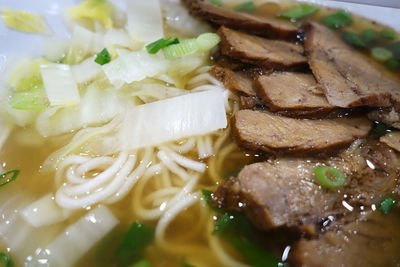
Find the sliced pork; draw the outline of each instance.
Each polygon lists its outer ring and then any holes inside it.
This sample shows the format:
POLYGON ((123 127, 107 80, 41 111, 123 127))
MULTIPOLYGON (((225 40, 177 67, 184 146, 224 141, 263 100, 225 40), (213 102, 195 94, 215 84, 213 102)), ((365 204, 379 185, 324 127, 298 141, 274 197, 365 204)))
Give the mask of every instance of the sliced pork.
POLYGON ((265 105, 269 107, 271 111, 292 111, 304 114, 325 114, 336 108, 328 103, 328 102, 322 91, 316 86, 316 82, 314 78, 311 74, 288 72, 275 72, 271 74, 259 76, 255 83, 255 87, 257 94, 263 101, 265 105))
POLYGON ((319 160, 308 158, 299 159, 289 158, 278 158, 245 166, 240 172, 236 178, 231 178, 219 187, 214 194, 217 206, 235 210, 244 211, 256 226, 264 230, 280 227, 298 227, 319 222, 324 218, 342 216, 354 210, 357 214, 360 206, 369 206, 377 203, 387 194, 392 192, 399 185, 398 174, 399 161, 395 153, 388 146, 378 143, 373 142, 364 144, 355 143, 352 147, 337 156, 324 160, 319 160), (338 189, 325 188, 316 181, 314 171, 316 167, 321 165, 330 166, 340 169, 346 175, 346 183, 338 189))
POLYGON ((283 41, 271 40, 239 32, 222 26, 217 33, 221 36, 220 48, 223 55, 254 65, 264 68, 270 68, 282 70, 283 69, 299 69, 307 66, 307 60, 304 55, 304 50, 302 46, 283 41))
POLYGON ((298 29, 290 22, 272 17, 263 16, 263 17, 241 12, 237 12, 227 8, 217 6, 206 0, 185 0, 189 8, 190 13, 203 19, 218 25, 222 25, 236 29, 243 30, 250 33, 273 38, 283 39, 287 40, 288 39, 292 40, 296 38, 298 29))
POLYGON ((347 108, 357 106, 371 106, 384 107, 391 106, 391 101, 399 102, 400 84, 384 74, 368 59, 360 53, 352 49, 341 40, 333 31, 322 25, 315 22, 309 22, 304 24, 305 40, 304 45, 311 69, 318 83, 324 91, 329 103, 332 105, 347 108))
POLYGON ((336 222, 337 229, 327 232, 316 239, 311 240, 303 239, 295 245, 292 255, 293 265, 297 266, 312 267, 317 267, 324 266, 328 267, 343 266, 361 266, 365 267, 388 266, 398 266, 399 253, 400 249, 400 233, 398 230, 400 223, 400 210, 393 210, 389 215, 383 215, 378 211, 371 211, 365 212, 358 218, 348 221, 348 217, 336 222))
POLYGON ((328 153, 347 146, 355 140, 359 138, 364 138, 368 133, 370 129, 370 122, 366 119, 362 119, 342 120, 338 121, 334 120, 310 120, 289 118, 266 112, 262 112, 249 110, 239 110, 234 116, 232 120, 232 131, 238 144, 246 148, 256 150, 261 150, 273 154, 308 155, 320 153, 328 153))

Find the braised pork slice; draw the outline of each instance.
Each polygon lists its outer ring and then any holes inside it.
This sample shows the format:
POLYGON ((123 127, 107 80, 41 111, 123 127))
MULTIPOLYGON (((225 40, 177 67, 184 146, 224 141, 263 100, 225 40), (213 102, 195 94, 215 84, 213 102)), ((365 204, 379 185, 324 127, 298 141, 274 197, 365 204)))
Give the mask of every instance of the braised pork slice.
POLYGON ((185 0, 189 8, 189 10, 192 15, 200 17, 208 21, 218 25, 222 25, 236 29, 244 30, 249 33, 255 34, 268 37, 288 40, 292 40, 296 38, 297 32, 298 29, 291 23, 287 21, 271 17, 262 17, 246 13, 236 11, 226 8, 217 6, 206 0, 185 0))
POLYGON ((316 82, 312 74, 288 72, 275 72, 269 75, 263 75, 258 77, 255 82, 255 87, 257 94, 263 101, 265 105, 269 107, 271 111, 296 111, 313 114, 326 113, 335 108, 335 107, 329 104, 322 91, 316 86, 316 82))
POLYGON ((347 45, 331 30, 324 26, 314 22, 308 22, 304 24, 305 40, 304 45, 311 69, 318 83, 324 91, 329 103, 332 105, 346 108, 357 106, 373 106, 386 107, 391 105, 391 100, 399 101, 400 84, 384 74, 374 66, 372 62, 360 53, 352 49, 347 45))
POLYGON ((388 266, 398 266, 400 263, 399 250, 400 252, 400 233, 398 230, 400 223, 400 209, 393 210, 387 215, 383 215, 378 211, 369 211, 357 218, 348 222, 342 222, 348 218, 337 221, 338 229, 326 232, 317 239, 312 240, 302 239, 295 246, 291 254, 294 266, 316 267, 324 266, 328 267, 341 266, 361 266, 365 267, 388 266))
POLYGON ((252 164, 244 167, 239 174, 237 178, 232 178, 227 182, 218 188, 214 195, 219 200, 219 205, 231 209, 243 210, 252 222, 260 229, 269 229, 284 226, 295 226, 299 224, 305 224, 315 221, 324 216, 325 210, 332 210, 337 200, 337 196, 336 192, 321 189, 319 185, 314 182, 313 177, 313 170, 317 166, 315 162, 313 163, 298 159, 279 159, 272 161, 252 164))
POLYGON ((307 155, 319 153, 328 153, 340 148, 346 147, 355 140, 359 138, 364 138, 368 133, 370 129, 370 123, 367 119, 337 120, 310 120, 289 118, 269 113, 250 110, 241 110, 236 112, 232 119, 232 131, 238 144, 248 149, 259 150, 274 154, 307 155))
POLYGON ((272 68, 281 70, 284 69, 297 69, 307 67, 307 59, 304 55, 304 50, 302 46, 283 41, 271 40, 239 32, 222 26, 217 33, 221 36, 220 48, 223 55, 251 64, 264 68, 272 68))
POLYGON ((218 187, 214 195, 217 206, 233 210, 243 211, 256 226, 264 230, 280 227, 298 227, 319 222, 321 219, 329 217, 333 218, 342 216, 363 206, 368 207, 379 202, 385 195, 395 193, 399 184, 398 177, 399 160, 395 152, 385 145, 374 140, 369 143, 363 144, 356 142, 348 149, 337 156, 324 160, 319 160, 308 158, 299 159, 289 158, 278 158, 245 166, 236 177, 231 178, 218 187), (315 177, 314 171, 316 167, 322 165, 331 166, 341 170, 346 175, 346 183, 338 189, 321 187, 315 177))
POLYGON ((216 66, 211 69, 210 73, 219 80, 224 83, 225 87, 234 93, 238 95, 242 95, 246 96, 255 97, 256 94, 253 88, 253 79, 247 75, 242 71, 233 71, 226 68, 218 67, 216 66))

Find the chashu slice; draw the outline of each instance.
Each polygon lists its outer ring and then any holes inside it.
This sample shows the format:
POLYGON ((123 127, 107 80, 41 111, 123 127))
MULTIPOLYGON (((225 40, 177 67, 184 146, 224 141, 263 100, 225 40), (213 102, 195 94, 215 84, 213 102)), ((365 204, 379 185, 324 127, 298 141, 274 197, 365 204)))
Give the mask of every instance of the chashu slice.
POLYGON ((400 83, 387 76, 381 71, 367 58, 344 43, 333 31, 322 25, 315 22, 306 22, 303 27, 305 38, 304 46, 309 60, 310 67, 319 85, 324 91, 329 103, 335 106, 346 108, 358 106, 364 106, 387 107, 392 105, 392 101, 399 103, 400 97, 400 83))
POLYGON ((298 119, 285 117, 270 113, 250 110, 241 110, 236 112, 232 119, 232 131, 236 140, 239 145, 248 149, 264 151, 273 154, 306 155, 318 154, 320 153, 327 154, 335 150, 349 146, 354 140, 366 137, 372 124, 366 119, 362 119, 314 120, 298 119))
POLYGON ((318 88, 313 75, 304 73, 286 72, 275 72, 269 75, 262 75, 257 78, 255 82, 255 89, 258 95, 266 106, 268 106, 270 110, 275 112, 282 111, 289 111, 294 114, 305 115, 321 115, 329 113, 337 107, 330 105, 328 102, 322 91, 318 88))
POLYGON ((307 65, 307 59, 304 55, 304 50, 302 46, 285 41, 271 40, 239 32, 222 26, 217 33, 221 36, 220 48, 223 55, 242 61, 242 62, 258 66, 262 68, 271 68, 280 70, 305 68, 307 65))

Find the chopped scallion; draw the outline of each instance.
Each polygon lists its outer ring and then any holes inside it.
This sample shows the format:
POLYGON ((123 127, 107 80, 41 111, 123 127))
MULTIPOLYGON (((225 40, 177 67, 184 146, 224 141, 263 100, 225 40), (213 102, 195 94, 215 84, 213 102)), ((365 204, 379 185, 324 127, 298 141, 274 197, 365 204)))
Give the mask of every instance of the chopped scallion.
POLYGON ((320 184, 326 187, 331 188, 336 188, 341 186, 345 183, 346 179, 345 175, 338 169, 330 166, 322 166, 315 168, 314 172, 316 177, 320 184))
POLYGON ((109 63, 111 60, 111 56, 106 48, 104 48, 97 56, 95 60, 95 62, 101 65, 103 65, 109 63))
POLYGON ((230 178, 231 177, 236 177, 239 173, 241 171, 240 167, 239 169, 236 169, 228 172, 224 174, 223 178, 226 179, 230 178))
POLYGON ((256 10, 256 7, 253 1, 248 1, 234 7, 234 10, 238 12, 252 12, 256 10))
POLYGON ((307 4, 302 4, 290 9, 285 11, 278 16, 290 19, 299 19, 310 15, 318 11, 320 9, 316 6, 307 4))
POLYGON ((0 252, 0 264, 1 262, 4 263, 0 266, 7 267, 12 267, 13 265, 13 263, 9 255, 3 252, 0 252))
POLYGON ((393 54, 395 59, 400 60, 400 42, 396 42, 392 44, 391 44, 389 48, 391 50, 393 54))
POLYGON ((162 48, 164 55, 167 59, 171 59, 198 52, 204 52, 210 50, 220 42, 220 38, 217 34, 213 33, 204 33, 195 38, 193 38, 180 41, 180 43, 167 46, 167 47, 162 48))
POLYGON ((217 6, 221 7, 223 5, 221 1, 219 0, 210 0, 211 3, 217 6))
POLYGON ((343 10, 341 10, 334 14, 323 18, 323 23, 327 26, 331 28, 339 28, 348 25, 352 23, 352 19, 351 18, 347 12, 343 10))
POLYGON ((344 32, 343 35, 343 39, 349 44, 355 48, 365 48, 366 44, 365 43, 360 37, 360 36, 354 33, 350 32, 344 32))
POLYGON ((145 259, 143 259, 139 261, 132 265, 129 266, 131 267, 150 267, 152 266, 149 260, 145 259))
POLYGON ((396 204, 396 200, 391 196, 387 196, 380 204, 379 206, 379 210, 384 214, 387 215, 390 211, 395 205, 396 204))
POLYGON ((380 33, 380 36, 383 38, 391 40, 395 39, 396 34, 395 31, 387 29, 383 29, 380 33))
POLYGON ((393 53, 389 50, 385 48, 381 47, 376 47, 371 50, 371 52, 372 56, 377 60, 381 62, 385 62, 392 58, 393 58, 393 53))
POLYGON ((147 45, 146 44, 146 49, 149 54, 155 54, 160 50, 163 48, 173 44, 178 44, 179 42, 178 38, 173 38, 175 39, 170 38, 166 39, 161 38, 161 39, 147 45))
POLYGON ((203 197, 206 203, 211 207, 212 205, 212 191, 210 190, 202 189, 202 191, 203 197))
POLYGON ((400 68, 400 60, 397 60, 393 58, 391 59, 390 59, 386 62, 386 66, 389 70, 394 71, 399 70, 400 68))
POLYGON ((378 38, 376 33, 372 29, 368 29, 361 32, 361 39, 366 43, 370 43, 376 41, 378 38))
POLYGON ((0 175, 0 187, 5 185, 11 182, 16 179, 20 171, 18 170, 10 170, 12 171, 8 171, 0 175))
POLYGON ((127 266, 132 263, 141 260, 143 257, 143 252, 144 248, 148 246, 152 240, 154 235, 154 229, 142 224, 138 223, 139 222, 134 222, 128 231, 124 236, 121 242, 116 251, 116 254, 120 262, 125 266, 127 266))
POLYGON ((278 266, 281 264, 277 258, 263 248, 251 242, 246 238, 242 236, 238 237, 239 236, 229 236, 227 239, 253 266, 261 267, 278 266))
POLYGON ((389 127, 389 126, 384 123, 378 121, 374 121, 374 123, 373 127, 371 131, 374 136, 376 137, 380 137, 385 135, 391 131, 389 127))

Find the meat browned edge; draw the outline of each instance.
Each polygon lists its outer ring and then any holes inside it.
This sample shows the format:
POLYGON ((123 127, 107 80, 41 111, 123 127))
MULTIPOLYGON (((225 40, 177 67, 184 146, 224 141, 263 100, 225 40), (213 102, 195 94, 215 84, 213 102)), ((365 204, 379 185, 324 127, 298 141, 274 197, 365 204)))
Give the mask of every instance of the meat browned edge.
POLYGON ((233 10, 215 5, 206 0, 185 0, 191 14, 199 17, 214 24, 221 25, 236 29, 243 30, 249 33, 274 38, 288 40, 292 40, 296 39, 298 29, 291 23, 287 21, 271 17, 263 17, 241 12, 237 12, 233 10))

